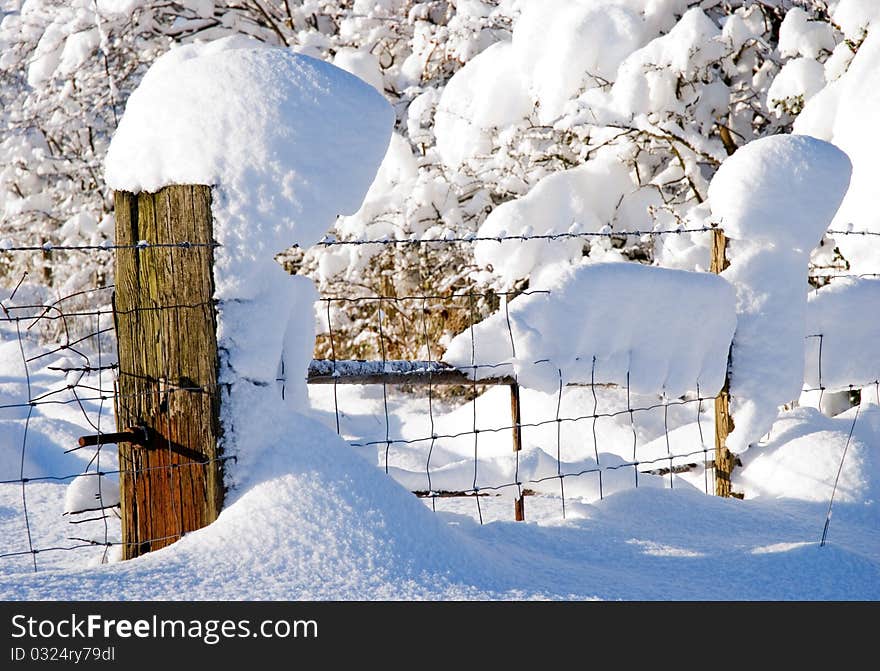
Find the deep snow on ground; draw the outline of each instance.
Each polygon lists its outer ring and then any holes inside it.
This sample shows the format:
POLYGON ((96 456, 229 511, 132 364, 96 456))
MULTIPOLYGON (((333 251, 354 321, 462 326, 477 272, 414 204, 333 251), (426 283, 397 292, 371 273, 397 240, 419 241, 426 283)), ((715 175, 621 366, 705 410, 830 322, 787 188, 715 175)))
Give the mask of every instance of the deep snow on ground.
MULTIPOLYGON (((170 548, 127 563, 38 573, 4 574, 0 580, 3 599, 293 599, 536 598, 671 599, 880 599, 880 537, 874 520, 860 519, 858 506, 838 505, 829 545, 817 547, 824 504, 789 501, 727 501, 692 492, 642 489, 614 495, 597 506, 581 506, 581 518, 553 524, 493 522, 480 527, 469 517, 431 513, 407 493, 397 492, 380 503, 349 497, 335 487, 314 496, 306 477, 286 476, 227 509, 213 528, 195 533, 170 548), (319 516, 346 517, 344 528, 319 516), (334 501, 326 494, 339 492, 334 501)), ((388 494, 389 480, 376 480, 377 495, 388 494)))
MULTIPOLYGON (((826 547, 818 548, 832 484, 856 409, 830 419, 807 407, 784 414, 771 433, 771 440, 746 454, 745 467, 735 475, 735 487, 745 489, 747 500, 725 500, 703 494, 701 473, 676 478, 672 491, 663 477, 650 486, 622 488, 600 500, 589 489, 569 492, 563 521, 559 496, 551 493, 526 498, 527 523, 513 523, 510 497, 485 498, 481 502, 485 524, 477 523, 473 499, 437 499, 437 513, 377 468, 378 452, 349 446, 333 434, 331 387, 312 388, 316 419, 297 418, 297 428, 248 468, 249 487, 231 492, 219 521, 162 550, 125 563, 100 564, 104 547, 40 553, 34 574, 30 555, 0 559, 0 595, 4 599, 504 599, 543 598, 668 599, 880 599, 880 526, 877 519, 880 468, 875 446, 880 438, 880 409, 866 392, 848 449, 826 547)), ((71 535, 103 539, 102 522, 72 526, 63 514, 66 484, 29 482, 25 487, 35 547, 67 546, 71 535)), ((28 441, 29 455, 44 459, 41 472, 77 471, 61 454, 86 427, 78 409, 60 417, 55 406, 38 406, 30 424, 42 430, 28 441)), ((381 398, 358 398, 358 388, 340 388, 343 431, 358 429, 368 439, 384 421, 381 398)), ((0 484, 0 526, 5 551, 27 549, 20 484, 0 484)), ((412 398, 391 395, 392 420, 410 422, 410 436, 424 430, 416 425, 429 419, 412 398)), ((4 403, 27 394, 23 379, 4 377, 4 403)), ((454 409, 437 403, 438 422, 460 423, 469 406, 454 409)), ((3 438, 21 430, 25 419, 5 415, 3 438)), ((489 453, 510 449, 507 435, 484 446, 489 453)), ((35 370, 34 384, 52 386, 52 371, 35 370)), ((524 398, 524 408, 544 411, 538 393, 524 398)), ((19 443, 4 443, 6 458, 19 454, 19 443)), ((110 522, 109 538, 118 538, 118 526, 110 522)), ((676 433, 687 434, 695 425, 684 423, 676 433)), ((541 441, 525 439, 528 450, 541 441)))

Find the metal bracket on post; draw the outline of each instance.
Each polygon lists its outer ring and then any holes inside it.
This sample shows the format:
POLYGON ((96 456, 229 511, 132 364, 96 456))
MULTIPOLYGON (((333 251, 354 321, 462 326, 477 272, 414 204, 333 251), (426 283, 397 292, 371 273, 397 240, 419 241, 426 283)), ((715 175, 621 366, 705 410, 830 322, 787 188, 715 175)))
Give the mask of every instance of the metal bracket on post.
POLYGON ((146 427, 139 426, 137 427, 130 427, 126 430, 121 432, 94 434, 83 436, 78 439, 78 447, 97 446, 107 444, 116 444, 124 442, 140 447, 149 448, 149 434, 146 427))

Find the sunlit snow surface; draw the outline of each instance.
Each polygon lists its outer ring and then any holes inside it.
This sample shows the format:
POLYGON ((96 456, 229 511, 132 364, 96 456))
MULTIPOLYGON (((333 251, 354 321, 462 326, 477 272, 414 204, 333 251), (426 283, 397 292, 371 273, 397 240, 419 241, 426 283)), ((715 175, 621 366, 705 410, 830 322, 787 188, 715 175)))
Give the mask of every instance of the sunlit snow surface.
MULTIPOLYGON (((5 599, 431 599, 442 598, 763 599, 874 599, 880 597, 880 527, 877 523, 878 464, 875 446, 880 438, 880 409, 866 394, 848 449, 826 547, 818 548, 831 488, 856 409, 831 420, 808 408, 782 415, 766 444, 749 452, 734 481, 747 495, 745 502, 704 495, 702 472, 676 477, 671 491, 667 479, 644 476, 638 490, 627 484, 600 501, 591 482, 568 490, 562 520, 562 499, 551 491, 526 498, 527 523, 513 523, 510 496, 480 498, 483 526, 479 525, 474 499, 436 499, 437 513, 381 471, 381 450, 351 447, 335 437, 332 386, 312 387, 317 420, 300 419, 297 430, 250 469, 252 487, 231 494, 220 520, 169 547, 133 561, 101 565, 103 547, 38 553, 36 574, 30 555, 0 559, 0 594, 5 599)), ((66 485, 29 482, 25 488, 31 532, 36 547, 70 546, 70 536, 103 539, 103 522, 72 526, 63 514, 66 485)), ((31 419, 28 449, 34 475, 71 469, 83 463, 61 455, 86 428, 81 412, 39 409, 31 419)), ((381 398, 351 386, 339 389, 342 429, 370 439, 385 432, 381 398)), ((0 529, 5 551, 28 550, 20 484, 0 484, 0 529)), ((424 398, 390 397, 394 430, 405 436, 423 435, 429 422, 424 398)), ((15 472, 25 417, 5 414, 3 420, 3 463, 15 472)), ((467 428, 468 405, 454 409, 439 403, 435 409, 438 426, 467 428)), ((481 434, 486 457, 506 455, 511 446, 507 433, 494 439, 481 434)), ((535 393, 523 396, 524 410, 542 414, 555 400, 535 393)), ((481 399, 481 417, 507 410, 505 394, 481 399)), ((4 377, 4 402, 27 395, 23 380, 4 377)), ((608 425, 601 434, 603 458, 611 458, 616 428, 608 425)), ((539 453, 542 436, 525 437, 524 463, 539 453)), ((49 388, 58 379, 40 369, 32 382, 49 388)), ((563 450, 577 456, 577 434, 566 435, 563 450)), ((109 538, 118 538, 118 524, 110 521, 109 538)), ((696 427, 684 423, 679 431, 683 436, 696 427)))

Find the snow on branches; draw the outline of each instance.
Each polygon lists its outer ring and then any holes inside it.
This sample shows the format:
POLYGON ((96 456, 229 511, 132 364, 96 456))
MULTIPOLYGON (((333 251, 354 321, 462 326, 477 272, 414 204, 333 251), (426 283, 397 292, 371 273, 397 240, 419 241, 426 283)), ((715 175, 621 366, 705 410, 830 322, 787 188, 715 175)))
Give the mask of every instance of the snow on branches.
MULTIPOLYGON (((542 208, 541 193, 554 193, 572 206, 555 209, 572 221, 541 217, 544 232, 656 230, 705 225, 707 183, 727 156, 752 139, 788 131, 800 111, 844 74, 879 14, 874 0, 547 0, 183 0, 0 0, 0 224, 2 237, 16 243, 99 244, 113 236, 111 195, 99 169, 129 95, 156 57, 178 45, 240 35, 333 62, 380 89, 396 110, 396 132, 381 170, 359 213, 338 220, 333 234, 343 239, 438 239, 478 233, 484 225, 515 235, 528 235, 536 223, 517 222, 499 212, 504 203, 525 199, 506 213, 542 208), (599 203, 578 203, 568 171, 595 172, 601 168, 615 186, 599 203)), ((391 245, 323 246, 283 254, 286 267, 316 278, 325 295, 359 286, 364 292, 403 297, 416 291, 505 290, 527 281, 533 265, 510 266, 475 252, 471 244, 406 246, 391 245)), ((653 238, 565 245, 563 259, 609 260, 609 254, 690 270, 708 264, 702 237, 685 235, 661 245, 653 238)), ((95 260, 44 269, 47 279, 68 289, 103 281, 107 271, 95 260)), ((353 306, 330 317, 360 357, 372 354, 356 345, 355 334, 369 335, 376 315, 353 306)), ((453 335, 470 321, 431 315, 431 327, 453 335)), ((398 355, 416 354, 421 337, 401 328, 398 355)), ((0 273, 15 276, 25 270, 14 257, 0 257, 0 273)), ((486 316, 498 302, 487 299, 475 307, 477 319, 486 316)), ((544 253, 538 265, 555 258, 544 253)))

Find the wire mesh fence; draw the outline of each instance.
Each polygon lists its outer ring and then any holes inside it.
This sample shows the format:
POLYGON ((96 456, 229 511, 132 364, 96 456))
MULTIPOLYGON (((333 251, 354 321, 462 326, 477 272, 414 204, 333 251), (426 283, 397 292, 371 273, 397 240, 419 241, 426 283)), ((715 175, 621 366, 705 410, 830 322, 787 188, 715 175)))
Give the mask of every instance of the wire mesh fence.
MULTIPOLYGON (((282 365, 278 381, 279 393, 307 378, 315 412, 353 447, 434 509, 466 513, 479 522, 501 519, 543 519, 579 515, 581 507, 627 488, 695 486, 711 495, 715 473, 714 401, 719 389, 702 389, 697 379, 685 395, 634 393, 627 370, 625 385, 604 382, 600 363, 593 352, 571 353, 590 370, 590 378, 571 385, 560 368, 554 371, 560 381, 552 393, 525 388, 507 362, 518 353, 515 334, 506 315, 508 349, 494 362, 471 358, 470 365, 444 363, 443 355, 453 330, 474 338, 474 326, 490 312, 505 314, 517 299, 551 292, 524 287, 508 291, 473 287, 445 292, 426 291, 397 296, 354 286, 350 293, 321 296, 317 310, 325 321, 317 342, 320 355, 305 372, 282 365), (349 333, 337 325, 354 306, 371 324, 361 335, 375 356, 369 360, 353 359, 349 333)), ((116 417, 131 399, 120 394, 113 284, 54 297, 44 281, 22 276, 0 301, 3 376, 0 380, 0 492, 1 559, 34 569, 113 560, 122 555, 120 479, 126 477, 166 488, 166 500, 182 501, 180 469, 200 471, 231 458, 182 454, 177 445, 156 446, 166 460, 146 466, 135 459, 120 458, 116 440, 137 448, 136 427, 118 426, 116 417)), ((488 237, 452 235, 426 239, 322 240, 320 247, 359 246, 470 245, 477 242, 550 243, 564 238, 651 239, 677 235, 708 234, 709 228, 488 237)), ((4 245, 0 254, 35 255, 44 263, 74 263, 77 254, 99 255, 103 264, 124 249, 147 255, 151 249, 172 250, 181 257, 213 244, 187 242, 157 244, 141 241, 133 245, 4 245)), ((817 391, 821 408, 827 394, 850 393, 850 404, 858 404, 872 383, 880 404, 880 380, 829 383, 822 367, 827 334, 809 333, 806 341, 816 343, 815 374, 806 376, 804 391, 817 391)), ((218 389, 182 383, 169 374, 159 390, 147 387, 139 394, 163 394, 162 413, 174 412, 168 398, 215 394, 218 389)), ((872 279, 880 273, 851 273, 844 267, 814 268, 810 278, 815 289, 857 279, 872 279)), ((179 538, 187 531, 172 526, 151 539, 158 548, 179 538)), ((171 300, 138 310, 180 311, 194 308, 171 300)), ((874 236, 873 232, 852 230, 828 234, 874 236)), ((552 361, 536 359, 530 365, 553 367, 552 361)))
MULTIPOLYGON (((514 498, 518 518, 523 516, 522 496, 546 495, 557 499, 559 515, 566 516, 566 482, 583 481, 581 486, 570 485, 578 499, 604 498, 608 475, 628 472, 627 478, 615 477, 611 491, 662 481, 674 488, 676 474, 697 471, 707 494, 712 490, 714 441, 712 406, 717 389, 705 394, 695 381, 693 393, 680 397, 635 395, 630 388, 601 382, 596 369, 596 357, 586 354, 578 358, 593 362, 590 382, 567 385, 558 369, 559 385, 555 394, 539 394, 521 388, 508 363, 473 363, 469 366, 449 366, 431 355, 441 350, 429 340, 427 297, 376 297, 358 299, 380 303, 413 303, 413 311, 421 314, 427 358, 422 361, 379 360, 358 362, 332 359, 312 362, 309 382, 332 386, 332 416, 338 432, 350 439, 352 447, 375 451, 379 466, 436 508, 439 499, 472 498, 475 518, 483 520, 484 497, 514 498), (376 385, 381 391, 379 431, 357 427, 357 410, 349 411, 340 399, 340 385, 376 385), (696 424, 698 440, 688 446, 673 448, 669 435, 671 414, 678 426, 687 414, 696 424), (465 404, 449 412, 449 402, 441 394, 448 386, 463 389, 465 404), (519 463, 523 449, 536 448, 551 458, 541 463, 519 463), (609 437, 602 424, 618 428, 623 420, 630 435, 623 450, 618 437, 609 437), (406 399, 407 426, 394 421, 401 395, 406 399), (488 387, 503 387, 497 390, 509 395, 509 410, 505 412, 505 399, 493 391, 490 399, 484 394, 488 387), (653 443, 645 451, 643 443, 653 443)), ((459 309, 471 310, 476 296, 467 294, 447 297, 449 303, 460 302, 459 309)), ((386 352, 384 328, 377 328, 377 351, 386 352)), ((507 319, 511 354, 516 355, 515 337, 507 319)), ((336 300, 354 300, 329 297, 320 299, 329 307, 336 300)), ((333 323, 329 321, 328 338, 334 342, 333 323)), ((381 322, 386 311, 379 307, 376 318, 381 322)))
POLYGON ((17 490, 21 513, 2 516, 4 545, 0 550, 0 558, 27 561, 35 571, 40 564, 53 565, 52 555, 61 551, 91 549, 101 561, 107 559, 109 550, 118 539, 118 461, 115 452, 98 445, 90 449, 78 447, 76 433, 114 431, 114 398, 113 377, 116 367, 111 299, 113 286, 78 292, 50 300, 44 287, 30 284, 23 275, 9 295, 0 300, 0 318, 4 355, 4 390, 0 397, 3 457, 0 487, 17 490), (50 510, 70 521, 69 533, 57 533, 62 527, 45 516, 50 510), (83 495, 67 497, 76 489, 83 495), (68 446, 57 455, 59 444, 68 446))

